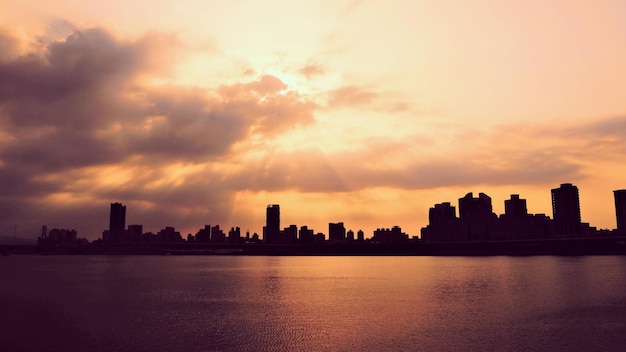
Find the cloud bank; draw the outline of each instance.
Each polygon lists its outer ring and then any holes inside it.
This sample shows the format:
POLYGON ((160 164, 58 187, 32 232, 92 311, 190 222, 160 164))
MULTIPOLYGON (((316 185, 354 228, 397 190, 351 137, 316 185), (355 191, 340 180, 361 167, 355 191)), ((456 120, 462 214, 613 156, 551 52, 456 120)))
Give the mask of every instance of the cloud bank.
POLYGON ((24 54, 16 53, 15 38, 0 36, 5 55, 0 62, 0 180, 2 209, 16 209, 5 213, 27 213, 43 207, 42 200, 53 202, 52 207, 66 207, 73 201, 60 196, 70 194, 72 198, 106 202, 113 199, 179 206, 184 209, 198 204, 201 197, 207 206, 216 208, 227 202, 228 193, 210 181, 221 178, 211 173, 212 164, 237 153, 232 150, 236 145, 251 138, 270 139, 292 128, 313 123, 316 105, 291 90, 278 78, 266 75, 247 82, 221 85, 218 89, 210 91, 192 87, 142 85, 142 77, 160 72, 154 71, 154 56, 163 50, 162 41, 152 35, 129 41, 119 40, 102 28, 77 30, 66 38, 48 43, 39 51, 33 50, 24 54), (182 175, 170 183, 171 175, 190 165, 199 165, 192 172, 206 172, 206 177, 191 180, 182 175))

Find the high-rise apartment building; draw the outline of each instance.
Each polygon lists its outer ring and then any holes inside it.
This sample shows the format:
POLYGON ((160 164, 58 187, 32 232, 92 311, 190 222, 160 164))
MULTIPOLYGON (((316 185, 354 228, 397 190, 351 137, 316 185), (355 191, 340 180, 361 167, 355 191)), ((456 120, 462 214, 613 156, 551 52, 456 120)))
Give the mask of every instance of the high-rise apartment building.
POLYGON ((565 183, 560 185, 560 187, 551 190, 552 200, 553 217, 555 226, 556 235, 560 237, 576 237, 582 234, 581 218, 578 188, 570 183, 565 183))
POLYGON ((456 208, 448 202, 443 203, 434 205, 433 207, 429 209, 429 222, 428 229, 424 234, 425 239, 432 242, 444 242, 462 239, 458 237, 464 234, 459 233, 458 219, 456 216, 456 208))
POLYGON ((346 230, 343 222, 339 222, 337 223, 329 223, 329 241, 334 242, 341 242, 345 241, 346 237, 346 230))
POLYGON ((477 241, 492 239, 497 218, 493 211, 491 198, 486 194, 481 192, 477 198, 473 198, 473 193, 469 192, 465 197, 459 199, 459 215, 461 223, 465 226, 467 237, 468 240, 477 241))
POLYGON ((119 241, 124 237, 125 231, 125 225, 126 207, 120 203, 111 203, 110 208, 110 212, 109 235, 111 240, 115 241, 119 241))
POLYGON ((518 194, 512 194, 509 200, 505 200, 504 205, 505 203, 505 214, 510 217, 519 218, 523 218, 528 215, 526 199, 521 199, 518 194))
POLYGON ((621 190, 614 190, 615 205, 616 215, 617 228, 618 232, 622 233, 626 233, 626 189, 621 190))
POLYGON ((277 204, 272 204, 267 206, 266 213, 266 226, 264 227, 263 240, 269 243, 278 242, 280 241, 280 206, 277 204))
POLYGON ((518 194, 512 194, 510 198, 504 202, 505 213, 500 216, 499 221, 499 234, 503 239, 516 240, 520 240, 532 238, 533 232, 531 228, 532 216, 529 216, 527 208, 527 203, 526 199, 522 199, 518 194))

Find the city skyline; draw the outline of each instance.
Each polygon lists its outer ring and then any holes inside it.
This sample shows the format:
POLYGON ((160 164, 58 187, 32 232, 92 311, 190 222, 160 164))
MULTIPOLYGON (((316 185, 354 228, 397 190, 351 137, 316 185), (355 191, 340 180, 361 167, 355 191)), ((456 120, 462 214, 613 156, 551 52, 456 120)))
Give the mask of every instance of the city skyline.
MULTIPOLYGON (((26 3, 0 0, 0 236, 30 237, 39 233, 42 223, 51 228, 71 228, 94 241, 108 225, 101 205, 119 202, 132 210, 133 222, 152 232, 173 225, 183 233, 193 233, 205 223, 235 224, 261 232, 266 204, 280 204, 283 218, 319 231, 339 221, 356 231, 355 223, 369 235, 377 228, 397 225, 413 235, 428 223, 428 209, 434 204, 454 200, 470 191, 501 200, 520 193, 530 214, 551 214, 552 198, 548 190, 561 183, 574 183, 579 189, 581 219, 599 228, 616 228, 612 191, 624 188, 626 171, 626 26, 621 16, 626 10, 623 1, 610 0, 599 3, 546 2, 537 0, 506 4, 492 0, 473 3, 462 1, 308 1, 152 2, 34 1, 26 3)), ((493 202, 494 213, 504 214, 504 202, 493 202)))
MULTIPOLYGON (((232 225, 228 234, 222 224, 204 224, 196 232, 182 233, 173 226, 166 226, 158 231, 143 231, 143 224, 129 224, 126 229, 126 206, 118 202, 110 204, 109 228, 103 231, 100 238, 104 243, 165 242, 223 243, 310 244, 323 242, 336 243, 362 241, 401 243, 419 239, 425 242, 454 242, 508 240, 534 240, 564 238, 580 238, 612 235, 622 235, 626 233, 626 189, 614 190, 614 212, 618 226, 610 229, 600 229, 583 220, 580 214, 580 203, 578 186, 569 183, 565 183, 551 190, 552 200, 552 215, 528 213, 526 200, 518 194, 512 194, 504 203, 505 212, 501 214, 494 213, 491 197, 481 191, 476 198, 471 192, 458 199, 458 217, 455 206, 448 202, 439 203, 430 208, 428 214, 429 222, 416 233, 405 233, 400 226, 378 227, 368 235, 358 226, 347 226, 342 222, 328 222, 328 231, 316 230, 305 224, 290 224, 281 228, 280 204, 270 204, 266 206, 265 225, 260 233, 246 228, 244 237, 240 226, 232 225)), ((74 243, 77 238, 76 229, 53 229, 49 233, 56 233, 50 243, 74 243), (71 234, 73 239, 65 239, 65 233, 71 234)), ((40 239, 48 238, 47 224, 42 226, 40 239)))

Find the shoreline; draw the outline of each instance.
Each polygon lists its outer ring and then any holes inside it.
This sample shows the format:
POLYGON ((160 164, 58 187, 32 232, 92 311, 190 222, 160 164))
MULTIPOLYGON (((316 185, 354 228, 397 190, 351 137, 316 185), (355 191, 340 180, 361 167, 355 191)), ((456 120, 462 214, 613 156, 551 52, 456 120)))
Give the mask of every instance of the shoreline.
POLYGON ((104 243, 100 242, 77 246, 60 246, 48 247, 32 245, 0 245, 0 252, 3 256, 15 254, 54 255, 250 255, 273 256, 496 256, 500 255, 513 256, 557 255, 573 256, 592 255, 626 255, 626 236, 607 236, 601 237, 566 238, 533 240, 505 241, 441 242, 430 242, 412 241, 401 243, 374 243, 368 242, 301 244, 275 244, 253 243, 230 244, 170 243, 104 243))

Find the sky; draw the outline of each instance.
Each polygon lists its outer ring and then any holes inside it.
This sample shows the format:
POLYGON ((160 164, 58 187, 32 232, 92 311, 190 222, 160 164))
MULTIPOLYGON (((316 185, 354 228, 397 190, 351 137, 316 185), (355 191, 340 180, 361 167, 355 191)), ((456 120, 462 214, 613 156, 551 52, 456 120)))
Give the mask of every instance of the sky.
POLYGON ((626 3, 622 1, 530 0, 354 1, 275 0, 147 1, 35 0, 24 3, 0 0, 0 236, 37 237, 42 226, 77 229, 79 237, 96 240, 108 226, 109 203, 120 202, 127 206, 126 221, 153 232, 172 225, 185 236, 209 224, 262 234, 267 204, 281 205, 281 228, 294 224, 327 233, 329 222, 344 222, 347 229, 364 230, 368 238, 374 229, 399 226, 414 237, 428 224, 428 209, 439 202, 457 203, 468 192, 489 194, 496 214, 504 213, 504 201, 514 193, 527 200, 529 213, 552 215, 550 190, 568 182, 579 187, 582 219, 599 228, 616 228, 613 190, 626 188, 626 3))

